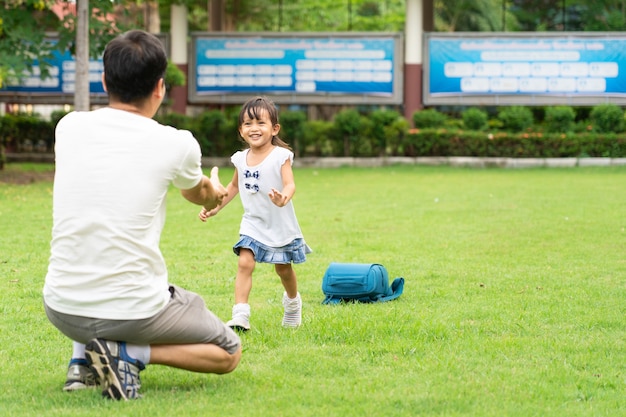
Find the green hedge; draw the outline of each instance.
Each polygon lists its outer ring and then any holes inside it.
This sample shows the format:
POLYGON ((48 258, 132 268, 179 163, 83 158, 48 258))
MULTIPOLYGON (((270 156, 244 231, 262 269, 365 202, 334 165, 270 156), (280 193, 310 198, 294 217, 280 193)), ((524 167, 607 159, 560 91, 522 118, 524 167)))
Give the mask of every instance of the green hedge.
MULTIPOLYGON (((434 109, 426 109, 415 113, 412 119, 416 128, 412 128, 407 120, 395 110, 378 108, 369 112, 348 108, 338 111, 330 121, 317 120, 309 121, 303 111, 281 111, 281 137, 292 146, 298 157, 309 157, 442 156, 531 157, 626 157, 626 134, 623 130, 624 113, 620 107, 609 104, 601 104, 587 111, 577 111, 567 106, 553 106, 538 110, 517 106, 491 110, 491 117, 486 109, 468 108, 457 114, 440 112, 434 109), (576 119, 577 114, 585 114, 588 119, 576 119), (543 115, 541 120, 531 119, 537 114, 543 115)), ((159 122, 191 131, 197 139, 205 156, 226 157, 244 146, 237 132, 237 111, 210 110, 193 117, 172 113, 161 114, 156 117, 159 122)), ((30 115, 6 115, 0 118, 0 151, 4 148, 8 152, 53 152, 54 125, 64 115, 56 112, 49 121, 30 115)))
POLYGON ((576 157, 626 157, 626 135, 611 133, 601 134, 591 133, 569 134, 559 133, 514 133, 500 132, 495 134, 471 131, 450 131, 442 129, 425 129, 409 133, 407 139, 407 156, 473 156, 496 157, 541 158, 576 157))
POLYGON ((43 153, 52 151, 54 140, 54 124, 50 121, 31 115, 17 115, 9 114, 0 118, 0 147, 2 147, 8 152, 38 152, 43 153))

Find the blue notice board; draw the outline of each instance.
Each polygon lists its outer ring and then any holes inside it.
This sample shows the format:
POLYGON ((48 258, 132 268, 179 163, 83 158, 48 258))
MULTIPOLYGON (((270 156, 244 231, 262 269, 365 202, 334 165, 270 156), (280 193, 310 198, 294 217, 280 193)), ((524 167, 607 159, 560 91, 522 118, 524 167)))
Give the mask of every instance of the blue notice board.
MULTIPOLYGON (((42 103, 46 104, 61 103, 72 103, 75 92, 76 76, 76 60, 69 51, 61 52, 56 50, 52 52, 53 57, 49 61, 49 77, 41 79, 41 72, 38 60, 33 61, 33 73, 27 73, 19 84, 9 85, 3 85, 0 89, 0 99, 7 98, 13 103, 42 103)), ((108 102, 108 98, 102 86, 103 63, 101 57, 89 59, 88 67, 89 89, 92 101, 108 102)), ((168 34, 156 34, 167 52, 170 43, 168 34)), ((53 37, 47 40, 54 43, 57 38, 53 37)))
POLYGON ((427 82, 425 86, 425 103, 469 102, 474 97, 492 97, 494 102, 503 103, 514 101, 531 103, 537 100, 548 102, 597 103, 598 99, 626 99, 626 36, 615 34, 581 34, 543 33, 519 34, 473 35, 438 36, 434 34, 426 38, 427 62, 427 82))
POLYGON ((192 38, 192 62, 190 66, 190 99, 201 102, 206 101, 221 100, 232 94, 249 96, 255 94, 267 94, 315 97, 332 95, 335 101, 345 97, 362 101, 364 97, 386 100, 400 100, 399 69, 401 62, 399 38, 397 34, 381 34, 371 33, 359 36, 353 34, 346 36, 341 34, 308 36, 301 34, 282 35, 216 34, 198 34, 192 38))
MULTIPOLYGON (((0 89, 0 93, 5 92, 18 93, 64 94, 73 95, 75 91, 76 69, 76 61, 69 52, 61 53, 54 50, 53 58, 49 61, 51 65, 49 72, 50 76, 44 79, 40 78, 40 69, 38 61, 34 62, 32 74, 27 74, 19 84, 13 85, 6 85, 0 89)), ((89 81, 91 94, 105 94, 102 84, 103 63, 101 59, 95 60, 89 60, 89 81)))

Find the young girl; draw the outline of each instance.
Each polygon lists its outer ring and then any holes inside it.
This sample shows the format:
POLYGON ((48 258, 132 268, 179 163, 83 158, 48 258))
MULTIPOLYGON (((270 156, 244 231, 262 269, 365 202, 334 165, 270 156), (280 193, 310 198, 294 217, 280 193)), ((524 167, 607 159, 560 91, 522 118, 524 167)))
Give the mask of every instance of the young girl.
POLYGON ((295 214, 292 199, 295 192, 294 176, 292 171, 293 153, 288 145, 277 136, 280 130, 277 109, 271 101, 264 97, 254 97, 244 104, 239 115, 239 133, 248 146, 245 150, 237 152, 230 158, 236 169, 227 189, 228 194, 219 206, 211 210, 202 209, 198 215, 202 222, 215 215, 239 193, 244 211, 239 233, 241 238, 232 248, 239 258, 235 284, 235 304, 232 310, 232 318, 226 325, 245 332, 250 329, 250 307, 248 300, 252 285, 252 274, 257 262, 273 264, 284 288, 283 300, 284 312, 282 325, 286 327, 298 327, 301 323, 302 300, 298 291, 296 275, 291 263, 303 263, 311 250, 305 242, 295 214))

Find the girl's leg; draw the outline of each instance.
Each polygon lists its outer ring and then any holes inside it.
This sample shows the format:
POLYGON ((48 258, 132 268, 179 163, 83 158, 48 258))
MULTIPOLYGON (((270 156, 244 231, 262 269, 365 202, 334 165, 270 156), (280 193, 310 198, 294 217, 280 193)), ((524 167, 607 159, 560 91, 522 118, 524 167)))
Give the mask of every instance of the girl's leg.
POLYGON ((252 286, 252 274, 255 268, 255 259, 252 251, 248 249, 240 249, 237 274, 235 281, 235 303, 248 303, 249 296, 252 286))
POLYGON ((254 257, 253 252, 248 249, 240 249, 237 274, 235 281, 235 303, 232 310, 232 319, 227 324, 230 328, 246 331, 250 329, 250 308, 248 301, 252 286, 252 275, 256 263, 254 257))
POLYGON ((301 325, 302 307, 302 301, 299 293, 298 292, 297 281, 295 272, 291 264, 275 264, 275 269, 280 278, 285 291, 283 297, 284 314, 282 324, 285 327, 297 327, 301 325))
POLYGON ((295 271, 292 266, 292 264, 275 264, 275 270, 281 280, 283 286, 289 298, 294 298, 298 295, 297 281, 295 271))

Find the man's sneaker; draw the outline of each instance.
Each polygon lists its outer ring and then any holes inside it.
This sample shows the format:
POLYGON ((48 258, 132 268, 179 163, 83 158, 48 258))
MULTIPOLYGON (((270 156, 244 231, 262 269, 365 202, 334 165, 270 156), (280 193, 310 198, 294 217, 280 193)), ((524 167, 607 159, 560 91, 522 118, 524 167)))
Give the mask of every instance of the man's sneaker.
POLYGON ((86 359, 72 359, 69 364, 67 374, 67 378, 63 388, 63 391, 69 392, 88 388, 92 388, 97 385, 94 373, 92 372, 86 359))
POLYGON ((293 300, 288 297, 286 292, 284 292, 283 298, 284 314, 282 324, 285 327, 295 328, 301 325, 302 307, 302 301, 299 292, 293 300))
POLYGON ((232 311, 232 319, 225 324, 234 330, 242 331, 246 331, 250 330, 250 305, 247 303, 238 303, 233 306, 232 311))
POLYGON ((93 339, 86 344, 85 350, 86 356, 102 390, 102 395, 111 399, 120 400, 136 399, 141 397, 138 391, 141 386, 139 372, 145 369, 145 365, 138 360, 130 358, 126 351, 126 343, 112 341, 101 339, 93 339))

